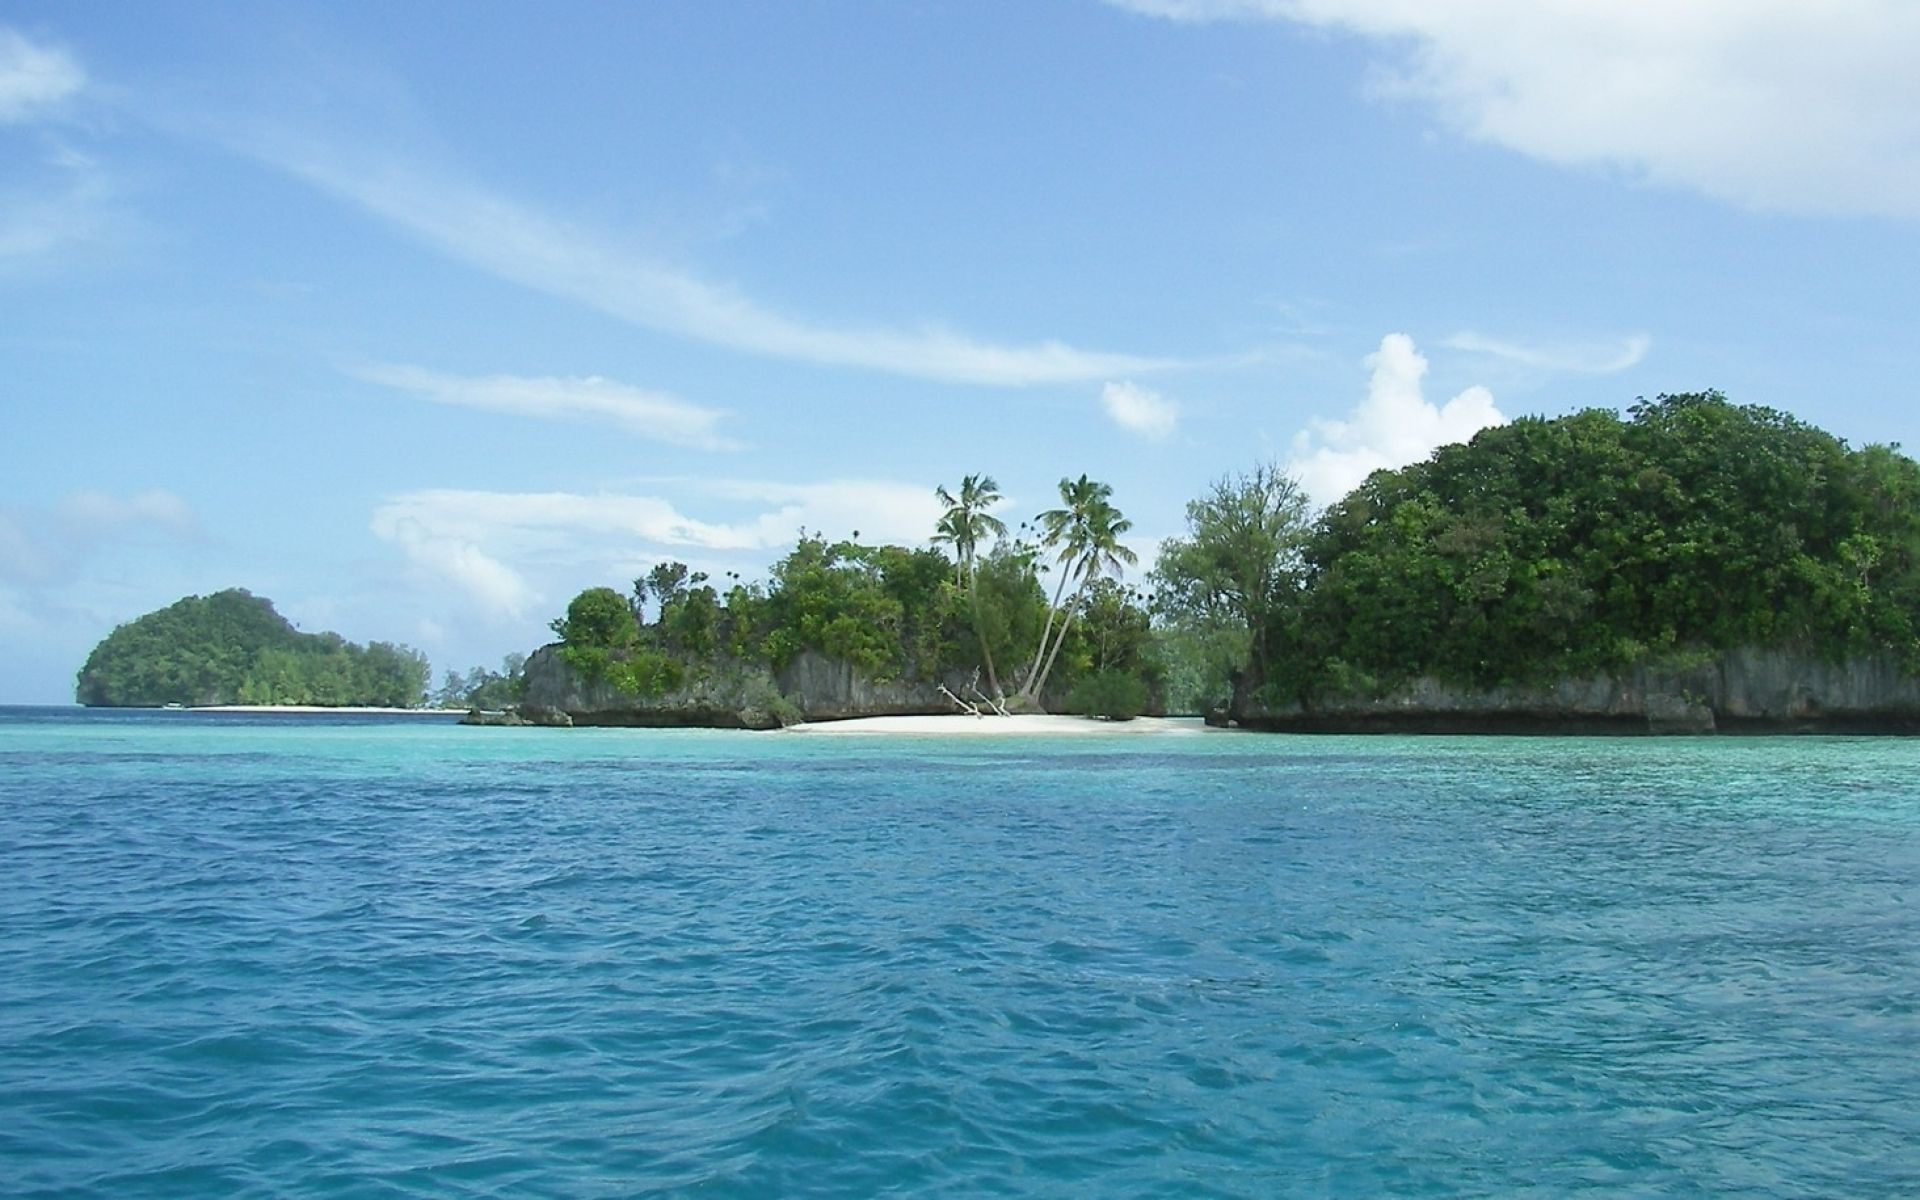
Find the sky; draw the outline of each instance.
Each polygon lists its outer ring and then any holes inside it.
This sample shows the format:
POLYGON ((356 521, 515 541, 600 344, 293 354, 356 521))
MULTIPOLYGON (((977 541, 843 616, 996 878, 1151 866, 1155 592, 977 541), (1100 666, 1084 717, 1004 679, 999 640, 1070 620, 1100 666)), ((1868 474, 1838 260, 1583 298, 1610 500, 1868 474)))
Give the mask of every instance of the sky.
POLYGON ((1108 481, 1146 562, 1212 480, 1278 462, 1320 502, 1490 424, 1708 388, 1787 411, 1857 444, 1920 443, 1911 379, 1920 223, 1920 8, 1902 0, 1683 0, 1657 5, 1588 0, 926 0, 483 4, 461 2, 81 5, 12 0, 0 7, 0 703, 67 703, 88 649, 116 625, 187 595, 245 586, 306 629, 418 647, 442 674, 532 649, 579 588, 627 583, 663 559, 758 579, 801 531, 923 544, 938 513, 933 488, 981 471, 999 481, 1011 525, 1052 506, 1063 475, 1108 481))

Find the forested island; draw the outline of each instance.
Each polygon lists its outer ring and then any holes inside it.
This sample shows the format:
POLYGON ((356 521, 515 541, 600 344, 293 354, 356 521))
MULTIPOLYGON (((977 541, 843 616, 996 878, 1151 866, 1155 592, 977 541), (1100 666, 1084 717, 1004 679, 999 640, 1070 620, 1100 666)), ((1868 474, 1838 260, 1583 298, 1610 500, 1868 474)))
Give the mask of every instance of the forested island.
POLYGON ((417 707, 423 702, 430 672, 426 657, 406 646, 377 641, 361 646, 332 633, 303 634, 275 610, 272 602, 240 588, 189 597, 118 627, 93 649, 79 674, 76 691, 81 705, 114 707, 145 706, 283 705, 417 707))
POLYGON ((1220 480, 1186 508, 1186 533, 1165 542, 1141 585, 1127 583, 1129 521, 1106 485, 1085 475, 1060 480, 1059 504, 1010 529, 995 479, 982 473, 935 491, 945 510, 925 546, 870 545, 809 532, 759 580, 716 578, 666 561, 625 587, 583 590, 552 625, 557 641, 494 671, 452 672, 430 697, 426 659, 405 646, 297 632, 266 600, 239 589, 184 600, 116 629, 89 657, 77 684, 82 704, 452 705, 508 709, 507 722, 770 727, 806 720, 889 714, 1062 712, 1122 720, 1144 713, 1190 713, 1252 728, 1649 731, 1818 728, 1920 731, 1920 466, 1888 445, 1856 448, 1788 415, 1705 392, 1498 426, 1401 470, 1383 471, 1317 514, 1291 477, 1268 465, 1220 480))
POLYGON ((1107 486, 1084 476, 1060 481, 1061 504, 1012 531, 993 513, 1001 496, 986 474, 937 491, 947 508, 927 547, 870 546, 808 533, 760 584, 663 563, 624 592, 605 586, 580 593, 553 626, 560 640, 530 658, 524 696, 533 717, 601 723, 751 725, 879 712, 1062 711, 1123 719, 1142 712, 1205 712, 1218 722, 1291 729, 1559 729, 1920 728, 1920 467, 1890 446, 1857 448, 1785 414, 1701 392, 1556 418, 1520 418, 1401 470, 1380 472, 1316 516, 1293 480, 1271 466, 1223 479, 1188 506, 1186 535, 1168 541, 1142 589, 1124 583, 1126 520, 1107 486))

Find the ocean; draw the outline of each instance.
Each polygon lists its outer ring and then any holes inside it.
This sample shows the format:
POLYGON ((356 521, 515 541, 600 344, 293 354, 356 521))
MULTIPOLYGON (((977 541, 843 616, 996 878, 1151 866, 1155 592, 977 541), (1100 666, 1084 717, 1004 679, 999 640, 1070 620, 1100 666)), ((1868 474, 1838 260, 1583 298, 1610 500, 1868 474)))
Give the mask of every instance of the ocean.
POLYGON ((0 1192, 10 1196, 1563 1196, 1906 1196, 1920 1184, 1920 742, 1830 738, 1696 740, 1292 737, 1211 731, 1184 736, 1036 738, 808 737, 705 731, 471 729, 427 719, 0 708, 0 1192))

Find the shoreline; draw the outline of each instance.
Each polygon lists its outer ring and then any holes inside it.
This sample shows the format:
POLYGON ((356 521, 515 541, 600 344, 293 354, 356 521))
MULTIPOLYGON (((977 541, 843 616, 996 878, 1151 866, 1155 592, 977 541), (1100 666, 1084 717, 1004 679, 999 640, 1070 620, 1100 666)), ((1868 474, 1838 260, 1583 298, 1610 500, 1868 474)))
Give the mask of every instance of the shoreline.
POLYGON ((1018 737, 1025 736, 1126 736, 1130 737, 1201 736, 1214 732, 1199 718, 1142 717, 1127 721, 1105 721, 1070 715, 1026 714, 1007 716, 933 715, 877 716, 795 724, 777 732, 806 736, 853 736, 857 735, 1018 737))
POLYGON ((371 706, 267 705, 216 705, 212 706, 190 706, 183 709, 161 709, 153 711, 182 711, 196 713, 362 715, 387 715, 457 717, 464 715, 465 709, 396 708, 371 706))

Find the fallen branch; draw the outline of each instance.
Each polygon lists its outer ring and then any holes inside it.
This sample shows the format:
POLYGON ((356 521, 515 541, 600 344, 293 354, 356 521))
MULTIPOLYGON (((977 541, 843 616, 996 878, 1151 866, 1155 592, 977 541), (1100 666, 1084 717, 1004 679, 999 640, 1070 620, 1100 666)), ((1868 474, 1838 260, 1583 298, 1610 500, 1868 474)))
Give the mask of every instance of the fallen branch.
POLYGON ((968 715, 978 718, 983 715, 977 707, 960 698, 943 684, 938 686, 938 691, 968 715))

